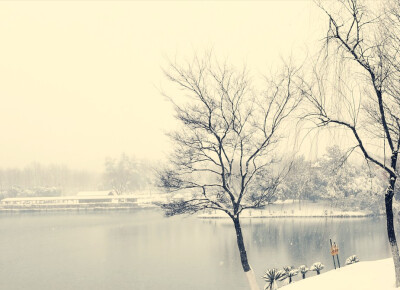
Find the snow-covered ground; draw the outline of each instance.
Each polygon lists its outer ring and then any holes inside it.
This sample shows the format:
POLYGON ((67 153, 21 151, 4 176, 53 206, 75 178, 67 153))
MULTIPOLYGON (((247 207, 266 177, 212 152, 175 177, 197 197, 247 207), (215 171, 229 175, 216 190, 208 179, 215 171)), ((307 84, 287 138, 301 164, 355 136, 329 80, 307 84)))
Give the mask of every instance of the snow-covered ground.
POLYGON ((374 261, 361 262, 346 266, 336 270, 332 270, 327 272, 323 272, 319 275, 297 281, 280 288, 286 290, 385 290, 400 289, 400 288, 395 288, 395 278, 393 260, 391 258, 387 259, 374 261))

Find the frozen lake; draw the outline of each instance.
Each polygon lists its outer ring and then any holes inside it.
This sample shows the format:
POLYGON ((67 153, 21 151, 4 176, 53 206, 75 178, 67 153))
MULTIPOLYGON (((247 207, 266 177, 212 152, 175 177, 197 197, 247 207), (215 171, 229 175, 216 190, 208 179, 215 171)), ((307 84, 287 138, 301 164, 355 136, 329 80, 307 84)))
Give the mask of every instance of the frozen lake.
MULTIPOLYGON (((239 260, 233 226, 228 219, 204 220, 193 217, 182 217, 164 218, 160 212, 149 210, 139 210, 135 212, 124 213, 120 212, 78 214, 0 214, 0 289, 44 290, 49 289, 96 289, 175 290, 216 289, 223 290, 246 289, 246 283, 239 260)), ((327 269, 333 268, 332 258, 329 252, 329 237, 338 242, 340 249, 339 256, 343 265, 346 257, 356 253, 361 260, 371 260, 391 257, 387 242, 384 219, 360 218, 349 219, 327 218, 278 218, 274 219, 241 219, 250 263, 256 273, 260 286, 264 284, 261 278, 266 268, 290 265, 311 264, 317 261, 324 263, 327 269)))

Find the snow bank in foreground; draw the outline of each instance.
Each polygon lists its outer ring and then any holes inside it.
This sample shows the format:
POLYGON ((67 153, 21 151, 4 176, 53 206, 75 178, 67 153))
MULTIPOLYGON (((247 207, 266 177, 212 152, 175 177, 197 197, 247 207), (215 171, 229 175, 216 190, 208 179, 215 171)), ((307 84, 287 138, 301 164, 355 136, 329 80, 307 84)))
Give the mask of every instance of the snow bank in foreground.
POLYGON ((393 261, 391 258, 382 260, 375 261, 361 262, 343 267, 339 269, 330 271, 317 276, 315 276, 301 280, 280 288, 286 290, 348 290, 385 290, 400 289, 400 288, 395 288, 395 278, 393 261))

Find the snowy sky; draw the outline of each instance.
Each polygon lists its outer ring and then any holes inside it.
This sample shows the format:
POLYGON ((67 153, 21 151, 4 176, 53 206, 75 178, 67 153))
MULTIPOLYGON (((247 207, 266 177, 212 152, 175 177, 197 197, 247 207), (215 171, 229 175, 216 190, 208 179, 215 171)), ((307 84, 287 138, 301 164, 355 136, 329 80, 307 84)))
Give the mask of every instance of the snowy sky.
POLYGON ((302 58, 314 52, 323 36, 323 15, 312 1, 297 1, 219 2, 150 1, 146 2, 132 1, 110 2, 105 1, 39 2, 0 2, 0 93, 2 101, 0 108, 0 136, 1 140, 0 163, 2 167, 24 166, 34 161, 45 163, 63 163, 75 168, 101 170, 106 156, 117 157, 123 152, 134 156, 156 160, 163 157, 170 146, 164 133, 174 126, 171 107, 158 90, 165 85, 161 69, 168 57, 185 58, 198 51, 212 48, 216 54, 240 65, 246 63, 250 68, 263 73, 268 71, 280 62, 281 57, 286 58, 290 56, 302 58))

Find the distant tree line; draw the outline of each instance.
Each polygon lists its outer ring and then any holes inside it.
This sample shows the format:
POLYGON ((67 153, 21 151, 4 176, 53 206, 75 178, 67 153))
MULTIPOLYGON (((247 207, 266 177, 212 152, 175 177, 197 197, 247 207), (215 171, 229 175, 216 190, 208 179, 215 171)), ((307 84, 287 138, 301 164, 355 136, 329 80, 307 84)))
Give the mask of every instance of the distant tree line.
POLYGON ((10 197, 31 197, 50 196, 75 195, 80 191, 113 190, 118 194, 129 194, 146 190, 153 186, 153 166, 148 162, 123 154, 118 158, 107 158, 104 165, 103 174, 85 170, 78 170, 69 168, 65 165, 45 165, 38 163, 34 163, 22 168, 0 168, 0 199, 10 197))
MULTIPOLYGON (((129 194, 147 190, 153 187, 155 182, 154 165, 144 160, 140 160, 122 153, 119 158, 107 158, 104 164, 104 170, 102 174, 81 170, 71 169, 64 165, 43 165, 39 163, 34 163, 22 168, 0 168, 0 198, 11 197, 48 196, 73 195, 80 191, 87 190, 107 190, 112 189, 118 194, 129 194)), ((273 199, 290 200, 331 201, 333 205, 351 209, 365 209, 376 210, 376 204, 379 204, 379 195, 385 188, 384 175, 380 176, 376 168, 370 168, 366 165, 347 160, 347 154, 337 146, 327 147, 326 153, 322 157, 312 161, 306 159, 302 156, 296 157, 292 163, 290 171, 280 184, 273 199)))
POLYGON ((0 168, 0 198, 11 197, 47 196, 58 196, 63 194, 67 194, 81 190, 91 189, 98 184, 99 180, 98 176, 94 173, 82 170, 77 170, 71 169, 64 165, 43 165, 39 163, 34 163, 22 168, 0 168))

